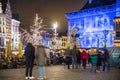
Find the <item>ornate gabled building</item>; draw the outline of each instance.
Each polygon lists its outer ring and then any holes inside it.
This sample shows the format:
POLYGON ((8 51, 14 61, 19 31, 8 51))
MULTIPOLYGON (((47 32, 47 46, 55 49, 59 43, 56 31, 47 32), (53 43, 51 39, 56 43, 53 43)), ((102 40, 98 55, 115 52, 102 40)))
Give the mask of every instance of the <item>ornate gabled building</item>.
POLYGON ((21 38, 20 40, 21 36, 19 30, 20 23, 19 16, 17 13, 13 13, 15 14, 12 14, 12 19, 11 30, 11 34, 12 46, 12 50, 18 50, 18 47, 20 46, 18 46, 20 42, 21 38))
POLYGON ((8 41, 11 40, 11 20, 12 18, 11 9, 10 5, 9 0, 1 0, 0 3, 0 48, 5 48, 5 46, 6 46, 8 41))
POLYGON ((68 20, 68 36, 70 36, 70 31, 72 27, 75 27, 77 30, 77 34, 81 35, 79 37, 80 47, 85 48, 97 47, 101 47, 105 46, 110 47, 114 46, 114 41, 113 43, 114 38, 112 34, 112 33, 114 29, 114 18, 118 15, 120 15, 120 0, 88 0, 88 2, 86 4, 81 10, 69 13, 65 13, 67 14, 65 15, 68 20))

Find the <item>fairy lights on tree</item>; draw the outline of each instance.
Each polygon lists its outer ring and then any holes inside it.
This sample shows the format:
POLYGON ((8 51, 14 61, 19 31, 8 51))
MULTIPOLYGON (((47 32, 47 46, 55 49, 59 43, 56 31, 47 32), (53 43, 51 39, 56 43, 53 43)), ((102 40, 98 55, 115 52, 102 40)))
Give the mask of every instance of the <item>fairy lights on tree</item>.
POLYGON ((43 23, 43 19, 37 16, 39 15, 37 13, 36 16, 34 20, 34 24, 31 26, 30 27, 30 32, 26 31, 28 30, 22 29, 21 30, 23 31, 22 36, 23 36, 22 39, 26 42, 31 42, 38 45, 38 44, 42 44, 42 38, 43 40, 42 33, 46 31, 42 29, 45 25, 41 24, 43 23))

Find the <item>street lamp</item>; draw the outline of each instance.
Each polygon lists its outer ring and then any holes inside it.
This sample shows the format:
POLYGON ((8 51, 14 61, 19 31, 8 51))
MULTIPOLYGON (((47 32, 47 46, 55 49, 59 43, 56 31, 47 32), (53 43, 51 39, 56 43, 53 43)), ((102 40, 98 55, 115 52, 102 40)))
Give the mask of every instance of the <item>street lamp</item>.
POLYGON ((54 40, 55 44, 53 45, 56 45, 56 40, 57 34, 57 30, 56 30, 58 26, 57 22, 53 24, 54 34, 54 40))
POLYGON ((56 30, 58 26, 57 22, 53 24, 53 29, 55 30, 54 33, 56 39, 57 34, 57 30, 56 30))

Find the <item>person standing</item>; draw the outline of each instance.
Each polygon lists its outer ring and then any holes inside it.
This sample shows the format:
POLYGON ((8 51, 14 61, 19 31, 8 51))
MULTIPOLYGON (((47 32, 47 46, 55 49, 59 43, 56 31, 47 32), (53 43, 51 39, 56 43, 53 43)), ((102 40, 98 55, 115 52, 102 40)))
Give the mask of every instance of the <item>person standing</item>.
POLYGON ((97 68, 96 72, 101 72, 103 70, 101 70, 103 66, 104 60, 104 52, 100 50, 98 50, 98 55, 97 53, 98 59, 97 64, 97 68))
POLYGON ((105 71, 105 67, 107 67, 107 70, 110 71, 110 57, 109 52, 105 46, 103 49, 104 53, 103 57, 104 56, 103 69, 103 71, 105 71))
POLYGON ((119 63, 118 67, 120 70, 120 53, 118 58, 119 60, 119 62, 118 65, 119 63))
POLYGON ((76 58, 77 56, 76 68, 80 68, 81 66, 81 53, 78 49, 77 52, 76 58))
POLYGON ((34 63, 35 55, 35 49, 33 45, 31 44, 33 43, 28 43, 25 49, 25 53, 26 65, 26 70, 25 77, 26 75, 25 79, 34 79, 33 75, 32 77, 32 72, 34 63))
POLYGON ((35 50, 35 55, 38 67, 38 79, 42 80, 46 78, 45 71, 45 66, 44 68, 46 61, 47 57, 46 54, 45 47, 41 45, 37 45, 37 48, 35 50))
POLYGON ((85 49, 84 49, 81 54, 82 64, 84 70, 86 67, 86 62, 88 59, 88 54, 85 49))
POLYGON ((89 54, 90 54, 91 63, 92 67, 91 65, 91 71, 95 72, 96 73, 97 66, 98 58, 97 53, 98 55, 98 50, 97 48, 95 52, 92 48, 91 51, 89 54))
POLYGON ((53 64, 53 55, 54 55, 51 49, 50 52, 50 64, 53 64))
POLYGON ((72 54, 72 68, 74 69, 76 67, 77 61, 77 51, 78 53, 77 48, 75 44, 71 52, 72 54))
POLYGON ((67 64, 67 68, 70 69, 70 65, 72 62, 72 57, 70 48, 68 47, 65 51, 65 63, 67 64))
POLYGON ((47 47, 45 47, 46 55, 47 57, 46 61, 46 65, 49 66, 50 64, 50 49, 47 47))

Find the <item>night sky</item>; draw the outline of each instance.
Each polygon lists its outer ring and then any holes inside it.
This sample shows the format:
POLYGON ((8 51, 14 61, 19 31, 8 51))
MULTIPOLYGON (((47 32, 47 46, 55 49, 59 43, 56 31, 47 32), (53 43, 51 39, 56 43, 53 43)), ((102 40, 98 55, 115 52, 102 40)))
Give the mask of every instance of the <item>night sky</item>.
POLYGON ((35 18, 35 13, 39 13, 38 14, 42 19, 43 17, 44 24, 48 26, 46 27, 52 27, 52 24, 57 21, 58 22, 58 26, 59 25, 57 30, 59 31, 63 31, 67 30, 67 19, 65 17, 65 13, 76 11, 80 10, 85 4, 87 0, 10 0, 12 12, 15 13, 19 13, 21 24, 22 27, 28 28, 29 26, 33 24, 34 16, 35 18))

